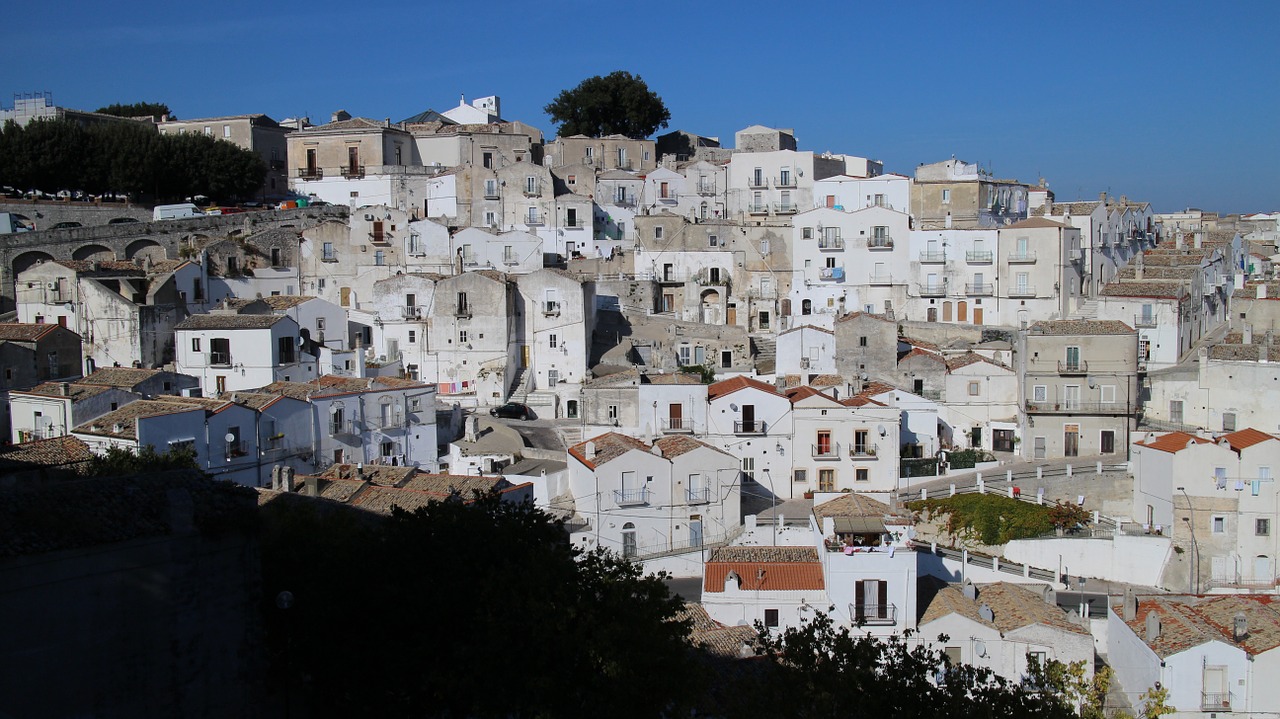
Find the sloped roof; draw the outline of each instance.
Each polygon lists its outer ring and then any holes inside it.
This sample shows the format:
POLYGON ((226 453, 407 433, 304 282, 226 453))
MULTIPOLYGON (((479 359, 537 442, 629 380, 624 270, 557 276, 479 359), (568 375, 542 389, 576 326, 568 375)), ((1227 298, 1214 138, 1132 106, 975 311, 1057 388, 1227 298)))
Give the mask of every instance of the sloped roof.
POLYGON ((727 658, 738 658, 744 645, 753 645, 757 636, 754 628, 747 625, 727 626, 712 619, 700 603, 688 602, 676 616, 676 620, 689 620, 692 624, 689 635, 689 643, 715 655, 727 658))
POLYGON ((1091 335, 1113 335, 1132 334, 1136 331, 1126 323, 1115 320, 1048 320, 1035 322, 1028 331, 1032 334, 1051 336, 1091 335))
POLYGON ((573 446, 568 450, 569 454, 591 469, 595 469, 613 460, 634 449, 649 451, 649 446, 640 440, 629 436, 613 432, 609 432, 573 446), (594 443, 595 455, 590 459, 587 455, 587 447, 588 443, 594 443))
POLYGON ((1077 624, 1071 622, 1060 608, 1045 601, 1043 596, 1023 586, 1004 582, 978 586, 975 600, 964 596, 962 588, 952 585, 942 588, 930 603, 921 620, 922 625, 953 613, 958 614, 986 626, 996 628, 1003 636, 1030 625, 1042 625, 1077 634, 1089 635, 1089 631, 1077 624), (989 622, 981 616, 980 609, 984 604, 991 609, 992 618, 989 622))
POLYGON ((835 323, 841 323, 862 317, 866 317, 882 321, 888 323, 894 323, 894 321, 882 314, 869 313, 860 311, 854 311, 846 314, 836 319, 835 323))
POLYGON ((742 375, 711 384, 708 388, 708 401, 713 400, 743 389, 752 388, 778 396, 783 396, 774 386, 742 375))
POLYGON ((1233 450, 1238 451, 1262 442, 1277 439, 1275 437, 1250 427, 1246 428, 1224 435, 1218 438, 1227 440, 1233 450))
POLYGON ((1155 298, 1160 299, 1178 299, 1189 294, 1185 284, 1180 281, 1144 281, 1132 281, 1110 282, 1102 288, 1101 294, 1105 296, 1155 298))
POLYGON ((815 506, 813 510, 814 515, 820 518, 831 517, 866 517, 881 518, 892 513, 890 507, 886 504, 868 496, 850 492, 836 498, 815 506))
POLYGON ((1062 223, 1040 217, 1033 216, 1025 220, 1020 221, 999 229, 1013 230, 1022 229, 1063 229, 1069 226, 1062 223))
POLYGON ((199 405, 185 402, 185 398, 174 398, 174 401, 140 400, 130 403, 71 429, 76 433, 137 440, 137 419, 184 412, 199 409, 199 405), (120 425, 120 432, 115 431, 116 425, 120 425))
POLYGON ((175 330, 232 329, 267 329, 284 320, 284 316, 272 314, 260 315, 225 314, 198 314, 192 315, 175 326, 175 330))
POLYGON ((94 455, 84 441, 69 435, 60 437, 32 441, 0 448, 0 474, 37 467, 52 469, 57 468, 84 474, 94 455))
POLYGON ((164 370, 154 369, 118 367, 109 367, 98 369, 90 375, 79 380, 80 383, 121 388, 131 388, 164 372, 164 370))
POLYGON ((782 546, 732 546, 713 550, 705 566, 703 591, 709 593, 722 593, 729 573, 733 571, 740 579, 740 589, 747 591, 786 591, 825 590, 825 580, 816 549, 812 547, 782 546))
POLYGON ((1184 432, 1174 431, 1150 441, 1137 441, 1137 445, 1150 448, 1169 453, 1176 453, 1187 448, 1189 444, 1213 444, 1210 440, 1184 432))
POLYGON ((963 354, 956 356, 947 357, 945 361, 949 371, 954 371, 976 363, 985 363, 1007 370, 1012 370, 1008 366, 975 352, 970 351, 963 354))
POLYGON ((1238 647, 1251 655, 1257 655, 1280 646, 1280 608, 1273 595, 1185 595, 1140 597, 1135 618, 1126 622, 1130 629, 1162 659, 1211 641, 1217 641, 1238 647), (1248 631, 1240 642, 1235 641, 1233 634, 1234 617, 1242 612, 1246 618, 1248 631), (1148 615, 1154 613, 1159 619, 1159 636, 1152 641, 1147 641, 1146 624, 1148 615))
POLYGON ((728 456, 733 456, 721 449, 700 441, 688 435, 680 435, 665 435, 652 443, 662 451, 664 457, 671 459, 701 448, 707 448, 728 456))
POLYGON ((36 395, 52 397, 68 397, 74 401, 89 398, 110 390, 111 387, 78 383, 44 382, 31 389, 23 391, 14 391, 13 394, 19 394, 36 395), (64 395, 62 389, 65 383, 68 392, 64 395))
POLYGON ((48 323, 0 323, 0 341, 36 341, 43 338, 60 325, 48 323))

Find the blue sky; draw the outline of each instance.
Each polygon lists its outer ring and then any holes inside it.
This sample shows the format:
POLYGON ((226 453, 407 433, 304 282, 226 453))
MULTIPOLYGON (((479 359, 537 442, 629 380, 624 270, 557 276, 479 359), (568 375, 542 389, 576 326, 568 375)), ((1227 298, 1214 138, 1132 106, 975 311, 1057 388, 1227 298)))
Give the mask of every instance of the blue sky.
POLYGON ((734 130, 756 123, 794 128, 802 149, 839 151, 882 159, 887 170, 909 174, 917 164, 956 156, 1030 183, 1045 176, 1060 200, 1095 197, 1103 190, 1151 201, 1160 212, 1194 206, 1226 212, 1280 210, 1280 2, 863 2, 579 2, 348 2, 266 3, 235 0, 181 13, 173 3, 20 3, 5 9, 6 39, 0 46, 0 103, 9 106, 12 93, 49 90, 58 104, 89 110, 111 102, 163 101, 182 118, 261 112, 280 118, 305 114, 320 122, 339 107, 357 115, 398 120, 428 107, 443 110, 456 105, 459 96, 501 95, 504 116, 554 131, 542 108, 557 92, 591 75, 623 69, 639 74, 663 97, 672 114, 671 127, 720 137, 730 144, 734 130))

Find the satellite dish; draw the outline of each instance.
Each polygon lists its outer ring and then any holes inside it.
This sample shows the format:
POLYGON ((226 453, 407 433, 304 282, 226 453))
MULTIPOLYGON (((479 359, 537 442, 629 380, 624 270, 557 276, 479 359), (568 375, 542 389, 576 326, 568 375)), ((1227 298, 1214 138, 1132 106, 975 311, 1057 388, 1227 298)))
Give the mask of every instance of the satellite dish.
POLYGON ((735 404, 731 403, 730 406, 731 411, 738 411, 739 407, 735 404))
POLYGON ((883 424, 877 426, 877 430, 880 436, 884 438, 887 434, 887 430, 883 424))
POLYGON ((329 408, 329 412, 332 416, 336 414, 338 410, 336 406, 332 405, 329 408))
POLYGON ((1092 377, 1088 377, 1088 385, 1091 389, 1096 387, 1096 379, 1092 377))
POLYGON ((235 441, 236 437, 233 433, 227 433, 224 438, 226 442, 230 443, 235 441))
POLYGON ((987 657, 987 649, 985 644, 982 640, 978 640, 975 644, 975 651, 978 657, 987 657))

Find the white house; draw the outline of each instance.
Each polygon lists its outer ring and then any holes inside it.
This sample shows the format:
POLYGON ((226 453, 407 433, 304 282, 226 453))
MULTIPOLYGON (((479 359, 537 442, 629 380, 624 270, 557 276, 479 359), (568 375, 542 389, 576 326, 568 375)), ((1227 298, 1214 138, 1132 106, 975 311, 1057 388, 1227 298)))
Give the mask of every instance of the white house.
POLYGON ((901 212, 910 212, 910 197, 911 179, 902 175, 890 173, 869 177, 857 177, 841 174, 819 180, 814 183, 814 206, 831 208, 848 212, 877 205, 901 212))
MULTIPOLYGON (((781 499, 793 496, 791 476, 794 459, 790 456, 792 441, 791 401, 773 386, 744 376, 739 376, 711 384, 707 389, 708 411, 706 441, 739 458, 744 478, 756 482, 781 499)), ((797 496, 809 488, 804 487, 795 492, 797 496)))
POLYGON ((199 377, 206 395, 217 396, 229 391, 246 390, 263 386, 277 380, 290 381, 305 381, 317 376, 317 358, 309 353, 297 322, 291 318, 275 314, 240 314, 233 311, 216 311, 209 314, 191 316, 175 327, 176 360, 175 365, 178 372, 199 377))
POLYGON ((779 333, 776 356, 776 372, 780 374, 802 373, 807 374, 835 374, 837 371, 835 359, 835 336, 832 330, 805 323, 779 333))
POLYGON ((898 488, 898 477, 900 410, 863 396, 856 396, 838 400, 811 387, 799 387, 786 392, 792 406, 791 416, 793 431, 792 477, 793 490, 821 492, 851 491, 887 497, 898 488))
POLYGON ((758 621, 771 631, 783 631, 788 628, 796 628, 830 606, 822 565, 815 548, 802 546, 730 546, 713 550, 705 563, 701 604, 711 618, 727 626, 752 626, 758 621))
POLYGON ((74 427, 141 398, 139 395, 114 387, 66 382, 47 382, 25 391, 12 391, 9 395, 9 410, 13 434, 11 442, 18 443, 64 436, 74 427))

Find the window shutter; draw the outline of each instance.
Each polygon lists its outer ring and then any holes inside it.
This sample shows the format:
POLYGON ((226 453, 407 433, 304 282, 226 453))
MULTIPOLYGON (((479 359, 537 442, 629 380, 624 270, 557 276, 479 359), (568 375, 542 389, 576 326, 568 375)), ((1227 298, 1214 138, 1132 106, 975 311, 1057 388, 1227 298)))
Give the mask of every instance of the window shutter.
POLYGON ((878 606, 877 613, 879 618, 887 618, 887 582, 883 581, 877 581, 878 590, 877 594, 878 606))

